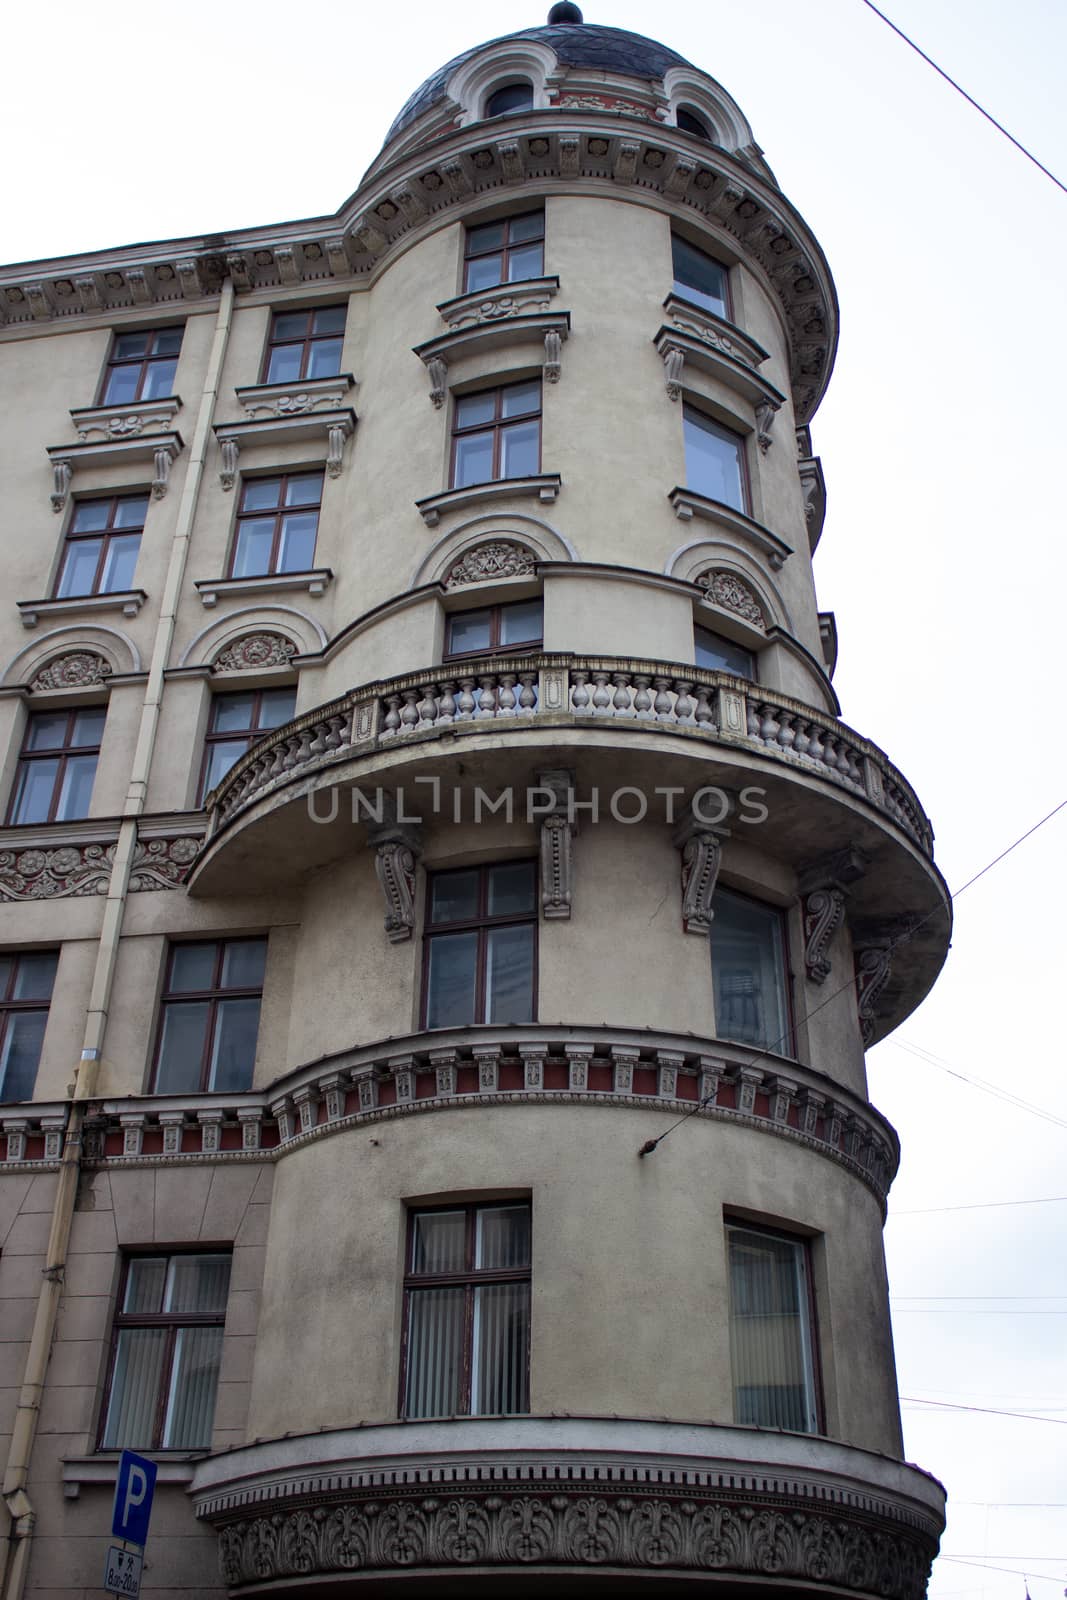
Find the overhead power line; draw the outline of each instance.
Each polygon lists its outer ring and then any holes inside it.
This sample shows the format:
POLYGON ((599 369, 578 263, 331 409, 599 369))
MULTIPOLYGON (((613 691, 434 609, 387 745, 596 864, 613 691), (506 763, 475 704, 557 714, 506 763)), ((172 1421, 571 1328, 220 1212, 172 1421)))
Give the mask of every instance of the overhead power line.
POLYGON ((945 1212, 980 1209, 992 1209, 1050 1203, 1062 1203, 1067 1201, 1067 1195, 1055 1197, 1042 1197, 994 1202, 972 1203, 890 1211, 888 1221, 897 1217, 926 1215, 945 1212))
POLYGON ((901 1395, 900 1399, 911 1403, 959 1412, 977 1413, 1015 1418, 1028 1421, 1067 1426, 1067 1419, 1035 1415, 1031 1413, 1002 1410, 992 1408, 972 1406, 924 1399, 920 1397, 901 1395))
POLYGON ((1022 154, 1063 192, 1067 195, 1067 186, 953 78, 942 68, 909 36, 870 0, 862 2, 930 66, 1022 154))
POLYGON ((926 1063, 937 1067, 949 1075, 1016 1108, 1067 1130, 1067 1120, 1008 1091, 995 1084, 976 1076, 964 1073, 930 1051, 909 1041, 893 1039, 889 1041, 891 1046, 915 1056, 926 1063))

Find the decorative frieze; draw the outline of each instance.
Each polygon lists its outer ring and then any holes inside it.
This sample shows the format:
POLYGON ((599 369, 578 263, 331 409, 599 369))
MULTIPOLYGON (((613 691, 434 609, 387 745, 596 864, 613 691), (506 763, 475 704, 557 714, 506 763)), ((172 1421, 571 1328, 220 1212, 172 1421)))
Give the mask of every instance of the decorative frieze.
POLYGON ((78 897, 106 893, 115 851, 114 844, 63 845, 54 849, 0 850, 0 899, 12 901, 30 901, 57 898, 78 897))
POLYGON ((559 287, 559 277, 551 276, 469 293, 439 304, 437 310, 452 331, 480 324, 506 322, 518 317, 548 312, 559 287))
POLYGON ((37 672, 29 684, 31 692, 88 688, 105 684, 112 674, 112 666, 104 657, 92 651, 80 650, 56 656, 37 672))
POLYGON ((732 611, 744 620, 766 631, 767 620, 761 604, 752 587, 736 574, 728 569, 709 567, 694 577, 695 584, 704 591, 709 602, 723 609, 732 611))
POLYGON ((449 571, 444 581, 446 589, 497 579, 532 577, 536 575, 537 556, 529 547, 514 540, 498 539, 477 545, 466 551, 449 571))
POLYGON ((171 839, 138 839, 133 853, 129 886, 131 892, 176 888, 182 884, 199 852, 201 841, 188 835, 171 839))
POLYGON ((276 383, 242 387, 234 391, 248 419, 302 417, 321 412, 343 409, 345 400, 355 381, 351 374, 345 373, 330 378, 310 379, 297 383, 276 383))
POLYGON ((98 440, 110 441, 141 438, 142 436, 167 432, 181 407, 181 400, 177 396, 157 400, 132 403, 122 406, 103 406, 71 410, 70 415, 75 427, 79 444, 98 440))
POLYGON ((218 674, 259 671, 271 668, 291 666, 292 658, 298 653, 298 646, 288 637, 278 632, 265 630, 245 634, 222 649, 211 664, 211 673, 218 674))

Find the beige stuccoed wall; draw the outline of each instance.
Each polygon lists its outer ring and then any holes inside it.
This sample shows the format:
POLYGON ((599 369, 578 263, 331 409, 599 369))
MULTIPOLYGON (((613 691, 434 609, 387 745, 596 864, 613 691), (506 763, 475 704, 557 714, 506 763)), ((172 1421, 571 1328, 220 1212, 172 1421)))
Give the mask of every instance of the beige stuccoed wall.
POLYGON ((701 1119, 684 1125, 649 1159, 636 1155, 655 1121, 639 1110, 543 1104, 453 1111, 389 1120, 293 1151, 277 1166, 248 1424, 249 1439, 396 1417, 405 1203, 479 1194, 529 1192, 533 1206, 531 1410, 535 1413, 619 1414, 732 1422, 723 1214, 733 1209, 809 1230, 826 1257, 824 1290, 818 1309, 820 1332, 835 1345, 832 1369, 823 1371, 829 1432, 850 1444, 891 1453, 900 1451, 877 1203, 865 1188, 834 1165, 763 1133, 701 1119))

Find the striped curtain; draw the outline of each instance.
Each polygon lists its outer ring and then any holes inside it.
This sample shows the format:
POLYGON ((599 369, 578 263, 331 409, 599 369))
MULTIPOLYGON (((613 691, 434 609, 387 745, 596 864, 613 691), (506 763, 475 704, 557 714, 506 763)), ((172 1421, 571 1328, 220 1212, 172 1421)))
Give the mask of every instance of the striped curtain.
POLYGON ((738 1422, 805 1432, 817 1431, 804 1245, 800 1242, 733 1227, 728 1230, 731 1299, 730 1340, 735 1416, 738 1422))
POLYGON ((148 1448, 152 1445, 167 1334, 164 1328, 123 1329, 119 1335, 107 1418, 102 1443, 105 1449, 148 1448))

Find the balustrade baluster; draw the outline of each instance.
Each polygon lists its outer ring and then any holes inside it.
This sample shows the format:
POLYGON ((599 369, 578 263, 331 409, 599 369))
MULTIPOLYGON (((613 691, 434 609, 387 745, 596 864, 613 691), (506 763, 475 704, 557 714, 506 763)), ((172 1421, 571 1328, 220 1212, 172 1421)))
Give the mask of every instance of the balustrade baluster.
POLYGON ((808 754, 810 759, 820 764, 825 764, 825 752, 822 740, 823 729, 818 723, 812 722, 810 728, 808 747, 808 754))
POLYGON ((671 695, 671 680, 666 676, 653 679, 656 692, 654 704, 655 715, 658 720, 665 721, 674 721, 674 702, 671 695))
POLYGON ((585 671, 576 668, 572 673, 571 702, 571 707, 575 715, 581 715, 588 714, 590 710, 590 694, 587 686, 589 674, 585 671))
POLYGON ((460 679, 460 692, 458 704, 457 720, 470 720, 474 717, 477 707, 477 701, 475 695, 476 680, 473 676, 460 679))
POLYGON ((632 706, 632 692, 630 684, 630 674, 623 672, 619 672, 612 675, 612 680, 615 686, 615 693, 612 698, 612 714, 617 717, 632 717, 634 713, 632 706))
POLYGON ((808 720, 797 717, 796 730, 793 748, 795 754, 802 757, 807 757, 810 745, 809 729, 813 726, 808 720))
POLYGON ((750 738, 757 739, 761 738, 761 721, 757 702, 750 695, 746 700, 746 713, 747 731, 750 738))
POLYGON ((500 686, 499 691, 498 716, 514 716, 516 711, 516 697, 513 689, 518 679, 515 674, 501 674, 499 681, 500 686))
POLYGON ((438 724, 448 724, 454 722, 456 715, 456 702, 455 698, 456 682, 452 680, 441 684, 441 694, 438 711, 438 724))
POLYGON ((607 687, 610 674, 603 672, 594 672, 592 676, 596 685, 592 698, 592 708, 595 715, 611 715, 611 696, 607 687))
POLYGON ((649 676, 635 675, 634 682, 636 689, 634 704, 635 715, 639 718, 650 718, 654 715, 652 697, 649 691, 652 680, 649 676))
POLYGON ((417 706, 420 729, 432 727, 436 723, 438 712, 438 706, 435 693, 436 685, 426 685, 417 706))
MULTIPOLYGON (((401 731, 400 697, 394 694, 387 697, 385 702, 388 708, 385 714, 382 725, 382 736, 387 737, 393 737, 401 731)), ((320 742, 323 730, 320 725, 315 731, 315 737, 312 743, 312 751, 317 754, 322 747, 320 742)))
POLYGON ((714 730, 716 725, 711 701, 711 697, 714 692, 708 685, 698 684, 696 688, 696 705, 694 713, 696 724, 706 729, 714 730))
POLYGON ((495 675, 486 675, 479 680, 481 692, 478 708, 475 714, 475 718, 493 718, 496 714, 496 700, 495 689, 496 679, 495 675))
POLYGON ((695 703, 690 694, 692 683, 678 678, 675 682, 677 697, 675 708, 676 721, 681 724, 695 726, 695 703))
POLYGON ((518 697, 518 709, 520 714, 535 712, 537 708, 537 690, 535 686, 538 678, 537 672, 526 671, 518 675, 521 686, 518 697))
POLYGON ((787 751, 791 750, 795 739, 795 727, 796 717, 794 713, 783 710, 779 713, 780 721, 777 737, 777 741, 780 747, 787 751))
POLYGON ((404 704, 401 714, 402 733, 409 733, 417 727, 419 720, 418 702, 420 693, 416 690, 404 690, 403 695, 404 704))
POLYGON ((775 708, 768 702, 763 702, 760 707, 761 720, 759 733, 762 740, 768 744, 776 744, 779 725, 775 715, 775 708))

